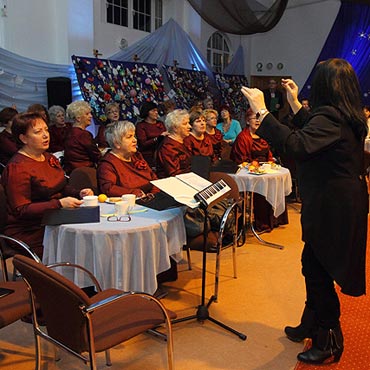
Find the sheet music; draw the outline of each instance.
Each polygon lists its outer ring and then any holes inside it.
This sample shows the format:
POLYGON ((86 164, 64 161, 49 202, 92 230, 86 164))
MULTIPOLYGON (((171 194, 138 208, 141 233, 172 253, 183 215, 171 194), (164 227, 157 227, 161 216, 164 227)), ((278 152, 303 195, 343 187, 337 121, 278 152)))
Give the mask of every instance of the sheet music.
POLYGON ((189 173, 181 174, 174 176, 184 182, 188 185, 192 187, 198 192, 202 190, 208 186, 212 185, 212 182, 211 182, 196 174, 192 172, 189 173))
POLYGON ((170 195, 176 200, 180 203, 188 206, 192 208, 196 208, 199 204, 194 198, 195 194, 206 187, 213 184, 211 182, 194 173, 190 172, 185 174, 176 175, 175 177, 170 177, 162 179, 156 180, 151 181, 151 183, 163 191, 170 195))

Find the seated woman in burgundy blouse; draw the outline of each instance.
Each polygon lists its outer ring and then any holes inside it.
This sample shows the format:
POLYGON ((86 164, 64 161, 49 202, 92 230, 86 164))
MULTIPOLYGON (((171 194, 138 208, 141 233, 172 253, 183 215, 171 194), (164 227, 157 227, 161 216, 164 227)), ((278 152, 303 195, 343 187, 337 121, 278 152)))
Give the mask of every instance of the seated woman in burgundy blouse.
POLYGON ((198 155, 210 157, 213 163, 218 159, 214 154, 211 138, 206 132, 206 123, 203 111, 198 109, 190 110, 189 117, 189 122, 192 128, 191 127, 190 135, 184 138, 184 144, 192 156, 198 155))
POLYGON ((165 123, 168 132, 168 136, 165 137, 160 144, 156 156, 156 163, 157 175, 159 178, 163 178, 183 173, 187 173, 191 171, 191 154, 184 144, 184 139, 189 136, 191 127, 189 123, 189 113, 185 110, 176 109, 168 114, 166 118, 165 123))
POLYGON ((225 146, 225 142, 223 140, 223 135, 220 130, 216 128, 218 116, 218 112, 213 109, 205 109, 203 112, 206 122, 206 134, 210 137, 213 147, 214 154, 217 159, 220 160, 222 159, 222 153, 225 146))
POLYGON ((64 169, 67 174, 71 173, 73 169, 80 167, 95 167, 102 156, 93 138, 92 134, 85 129, 91 124, 92 117, 90 105, 84 101, 75 101, 67 106, 67 115, 73 122, 73 127, 68 131, 65 142, 64 163, 64 169))
POLYGON ((82 201, 76 198, 94 194, 91 189, 82 189, 79 193, 68 185, 64 173, 57 158, 47 152, 50 138, 47 124, 41 115, 36 113, 25 113, 16 116, 13 121, 12 132, 20 147, 19 151, 10 160, 1 177, 1 182, 5 190, 7 201, 7 223, 4 234, 24 241, 38 256, 42 257, 43 248, 42 244, 43 240, 44 228, 41 224, 42 216, 46 210, 68 207, 79 207, 82 201))
POLYGON ((50 137, 50 143, 48 151, 53 153, 61 151, 64 151, 65 147, 65 140, 67 133, 71 128, 72 126, 70 122, 66 122, 65 117, 65 110, 62 106, 54 105, 49 108, 48 112, 50 119, 49 131, 50 137))
POLYGON ((95 140, 100 150, 103 150, 109 147, 109 145, 106 140, 105 135, 105 131, 106 127, 108 124, 118 122, 120 117, 120 108, 118 103, 114 102, 112 103, 108 103, 105 107, 105 114, 107 119, 105 123, 100 125, 99 124, 98 132, 95 138, 95 140))
POLYGON ((149 164, 152 168, 155 167, 155 161, 154 157, 157 146, 158 141, 163 138, 167 134, 165 125, 158 118, 158 108, 156 104, 152 102, 144 102, 140 110, 140 117, 142 121, 137 123, 136 128, 136 133, 138 141, 138 147, 144 158, 149 164))
MULTIPOLYGON (((260 124, 256 117, 255 113, 249 108, 246 114, 247 125, 237 137, 232 147, 230 158, 237 163, 240 164, 244 162, 251 162, 254 160, 261 162, 273 162, 274 160, 272 153, 267 142, 255 134, 260 124)), ((272 228, 289 223, 286 209, 284 213, 277 218, 273 216, 273 211, 271 206, 262 195, 254 192, 254 217, 256 230, 262 232, 268 232, 272 230, 272 228)))
POLYGON ((135 128, 134 124, 128 121, 120 121, 107 126, 105 132, 106 139, 111 151, 107 152, 99 163, 97 172, 97 176, 100 192, 110 196, 120 196, 124 194, 134 194, 138 197, 143 197, 149 193, 155 193, 160 191, 149 182, 158 178, 137 150, 137 140, 135 136, 135 128))
POLYGON ((12 156, 17 152, 18 148, 15 139, 12 134, 11 130, 13 118, 18 114, 17 110, 11 107, 7 107, 2 109, 0 113, 0 124, 5 125, 5 129, 0 133, 0 174, 12 156))

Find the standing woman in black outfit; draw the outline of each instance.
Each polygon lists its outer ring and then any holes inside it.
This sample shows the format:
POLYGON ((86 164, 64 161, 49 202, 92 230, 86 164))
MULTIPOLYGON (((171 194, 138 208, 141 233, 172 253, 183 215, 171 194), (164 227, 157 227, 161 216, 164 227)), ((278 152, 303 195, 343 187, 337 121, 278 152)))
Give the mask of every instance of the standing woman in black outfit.
POLYGON ((351 65, 343 59, 330 59, 318 64, 312 86, 311 95, 312 109, 310 113, 303 109, 297 98, 299 88, 291 79, 283 79, 282 84, 287 92, 287 98, 294 114, 293 122, 298 129, 294 131, 283 125, 271 114, 267 111, 262 92, 257 89, 242 88, 243 93, 262 122, 260 127, 257 131, 258 135, 271 142, 276 149, 294 158, 297 162, 298 182, 302 200, 302 209, 301 220, 304 245, 302 256, 302 270, 306 286, 306 303, 301 322, 297 327, 286 327, 285 332, 289 339, 298 342, 308 337, 312 339, 312 347, 298 355, 298 360, 308 363, 322 363, 333 356, 334 361, 339 361, 343 351, 343 336, 340 325, 340 303, 334 287, 334 280, 341 288, 342 293, 352 296, 359 296, 365 294, 365 266, 368 205, 369 201, 364 173, 364 139, 367 133, 366 121, 361 108, 361 97, 359 84, 355 73, 351 65))

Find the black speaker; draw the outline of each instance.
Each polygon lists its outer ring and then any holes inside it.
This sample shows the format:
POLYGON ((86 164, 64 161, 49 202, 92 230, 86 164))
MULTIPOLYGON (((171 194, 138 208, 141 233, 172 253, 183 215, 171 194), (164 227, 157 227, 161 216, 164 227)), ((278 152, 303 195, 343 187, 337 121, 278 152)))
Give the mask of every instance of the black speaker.
POLYGON ((48 105, 49 109, 52 105, 58 105, 64 108, 72 102, 72 88, 71 79, 66 77, 54 77, 52 78, 48 78, 46 82, 47 82, 48 105))

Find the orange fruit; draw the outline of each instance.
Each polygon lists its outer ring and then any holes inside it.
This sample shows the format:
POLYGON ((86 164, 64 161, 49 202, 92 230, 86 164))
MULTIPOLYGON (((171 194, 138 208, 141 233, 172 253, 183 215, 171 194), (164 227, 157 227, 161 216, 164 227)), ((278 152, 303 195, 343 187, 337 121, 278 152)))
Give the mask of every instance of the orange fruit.
POLYGON ((107 195, 103 194, 99 194, 98 199, 98 200, 100 203, 104 203, 108 198, 107 195))

